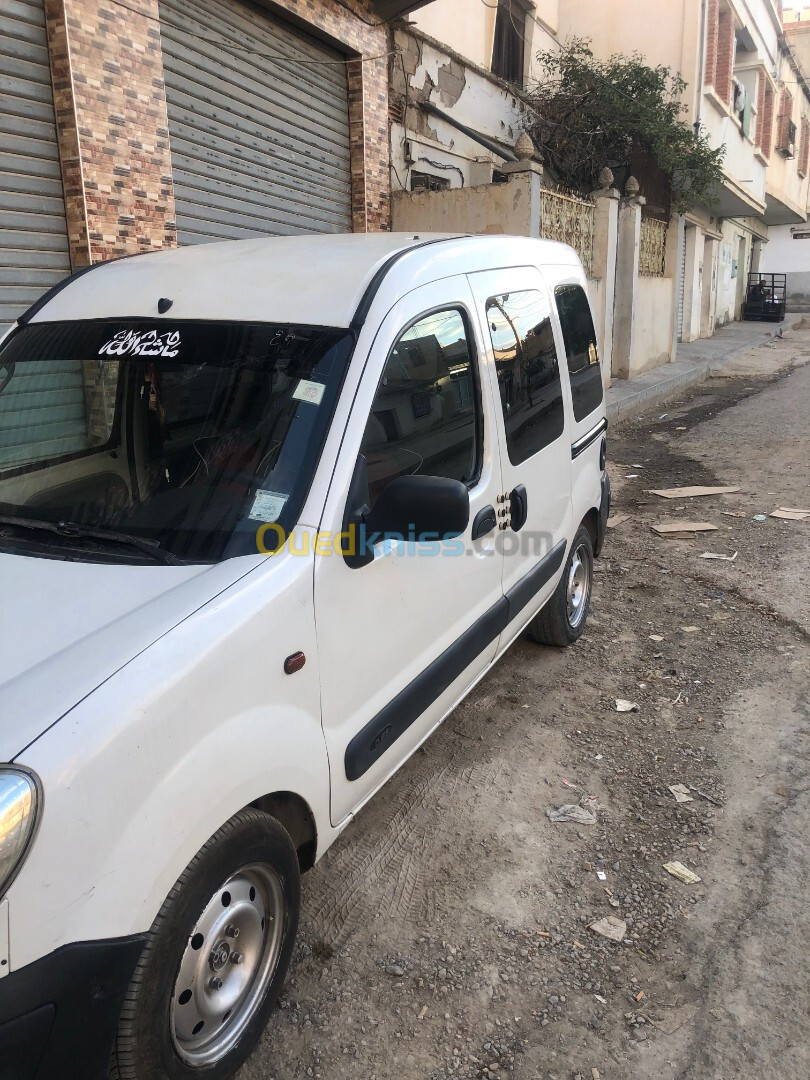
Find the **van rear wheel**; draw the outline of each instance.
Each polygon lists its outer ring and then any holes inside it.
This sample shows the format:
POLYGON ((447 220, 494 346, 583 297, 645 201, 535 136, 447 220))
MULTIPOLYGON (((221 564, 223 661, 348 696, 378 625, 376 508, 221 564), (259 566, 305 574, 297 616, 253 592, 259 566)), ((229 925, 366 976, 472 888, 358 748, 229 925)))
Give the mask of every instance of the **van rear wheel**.
POLYGON ((564 647, 573 643, 582 635, 587 619, 592 588, 594 559, 591 535, 585 526, 581 526, 575 535, 564 570, 556 589, 546 604, 530 623, 528 628, 530 636, 538 643, 551 646, 564 647))
POLYGON ((177 881, 154 922, 125 999, 109 1072, 110 1080, 223 1080, 232 1076, 254 1048, 280 992, 289 963, 298 923, 300 878, 297 854, 288 833, 269 816, 250 808, 237 814, 206 843, 177 881))

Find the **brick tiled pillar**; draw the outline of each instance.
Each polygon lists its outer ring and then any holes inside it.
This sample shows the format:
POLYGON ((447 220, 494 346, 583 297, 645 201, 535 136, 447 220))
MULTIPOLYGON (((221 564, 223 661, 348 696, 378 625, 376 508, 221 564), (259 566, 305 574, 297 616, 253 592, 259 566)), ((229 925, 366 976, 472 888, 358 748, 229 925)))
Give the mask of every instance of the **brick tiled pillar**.
POLYGON ((714 86, 718 95, 727 105, 731 106, 732 82, 732 76, 735 54, 735 33, 733 16, 730 10, 726 8, 720 12, 718 28, 717 58, 714 86))
POLYGON ((106 0, 45 0, 45 6, 72 264, 75 268, 112 257, 173 246, 176 242, 167 117, 156 0, 131 0, 127 9, 106 0))
POLYGON ((719 28, 719 0, 708 0, 706 19, 707 23, 706 30, 706 46, 704 80, 704 85, 710 86, 714 84, 716 72, 719 28))
MULTIPOLYGON (((129 0, 126 6, 107 0, 45 0, 58 132, 73 268, 116 256, 173 246, 176 242, 175 208, 160 34, 158 0, 129 0)), ((348 64, 353 230, 379 231, 390 227, 387 30, 372 14, 370 0, 276 0, 295 21, 323 33, 348 54, 363 58, 348 64)))

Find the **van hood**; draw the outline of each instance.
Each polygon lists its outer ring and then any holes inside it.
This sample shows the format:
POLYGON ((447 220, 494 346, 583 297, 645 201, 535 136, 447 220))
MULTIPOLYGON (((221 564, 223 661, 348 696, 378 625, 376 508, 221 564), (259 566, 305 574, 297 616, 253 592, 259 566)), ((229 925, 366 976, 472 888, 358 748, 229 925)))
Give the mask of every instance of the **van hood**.
POLYGON ((74 706, 138 654, 256 565, 256 557, 236 558, 215 565, 177 566, 114 565, 56 560, 0 553, 0 762, 10 761, 74 706))

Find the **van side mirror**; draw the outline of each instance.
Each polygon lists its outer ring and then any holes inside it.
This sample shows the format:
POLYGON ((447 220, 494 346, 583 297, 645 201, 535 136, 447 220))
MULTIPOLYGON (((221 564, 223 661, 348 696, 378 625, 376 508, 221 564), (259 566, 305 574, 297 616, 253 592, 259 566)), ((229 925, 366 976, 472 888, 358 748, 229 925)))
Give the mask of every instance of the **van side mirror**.
POLYGON ((383 489, 373 509, 369 508, 367 472, 365 457, 360 454, 350 487, 342 529, 348 541, 343 548, 344 561, 353 569, 363 566, 374 560, 373 545, 387 536, 417 539, 429 533, 429 540, 448 539, 464 534, 469 522, 470 507, 468 490, 461 481, 431 476, 399 476, 383 489))
POLYGON ((381 493, 374 507, 366 517, 367 530, 371 533, 394 534, 407 538, 413 535, 416 539, 425 534, 432 534, 431 539, 448 539, 462 535, 468 526, 470 509, 468 489, 460 481, 432 476, 409 475, 396 478, 381 493))

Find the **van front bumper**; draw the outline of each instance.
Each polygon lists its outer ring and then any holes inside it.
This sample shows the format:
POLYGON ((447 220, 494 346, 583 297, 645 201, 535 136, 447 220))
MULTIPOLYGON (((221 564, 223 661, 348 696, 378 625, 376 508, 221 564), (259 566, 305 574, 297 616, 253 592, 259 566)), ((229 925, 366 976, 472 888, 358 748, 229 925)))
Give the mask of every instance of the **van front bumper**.
POLYGON ((140 935, 126 938, 86 942, 68 945, 0 979, 0 1080, 106 1080, 111 1049, 124 997, 146 938, 140 935))

